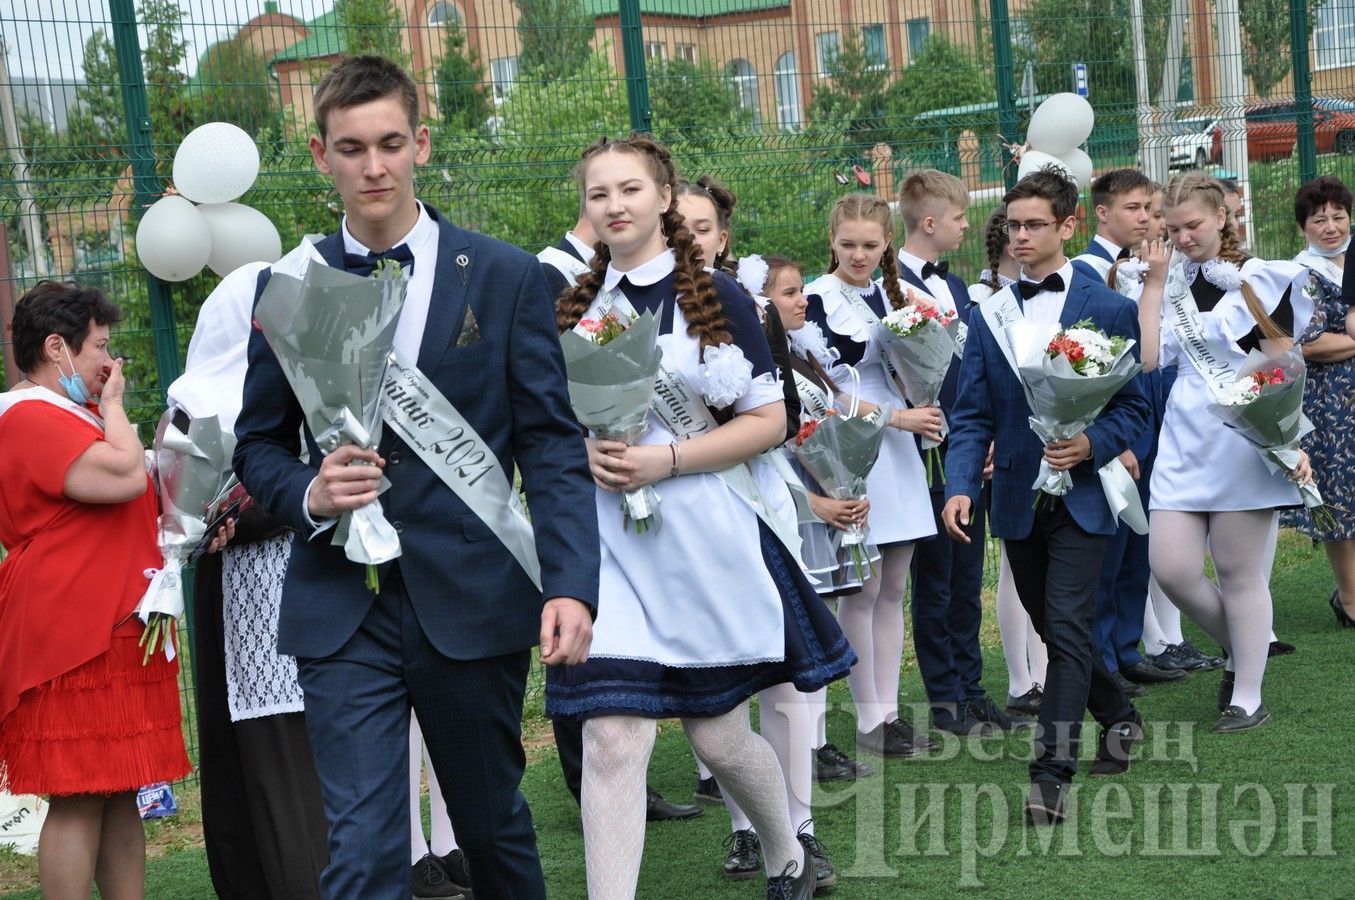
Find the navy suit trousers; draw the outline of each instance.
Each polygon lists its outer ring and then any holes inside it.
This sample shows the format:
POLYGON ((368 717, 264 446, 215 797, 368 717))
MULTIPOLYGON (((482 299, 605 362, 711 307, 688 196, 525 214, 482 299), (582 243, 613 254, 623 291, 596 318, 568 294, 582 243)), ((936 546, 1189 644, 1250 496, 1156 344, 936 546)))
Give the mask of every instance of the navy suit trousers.
POLYGON ((1107 538, 1090 534, 1078 525, 1062 501, 1038 510, 1029 536, 1005 542, 1018 595, 1048 651, 1046 682, 1035 737, 1034 758, 1030 765, 1031 781, 1070 782, 1076 771, 1081 723, 1088 710, 1103 727, 1132 719, 1133 708, 1108 671, 1093 645, 1092 630, 1098 576, 1107 538))
POLYGON ((331 657, 298 659, 298 676, 305 695, 308 724, 330 825, 330 863, 322 875, 322 893, 328 900, 407 900, 411 895, 408 741, 409 709, 416 711, 460 846, 465 850, 477 899, 544 900, 546 894, 530 812, 519 788, 525 765, 520 729, 525 683, 531 656, 528 650, 485 659, 455 661, 432 648, 410 604, 397 566, 386 576, 380 592, 355 634, 331 657))
POLYGON ((950 538, 940 524, 939 513, 945 502, 944 493, 937 491, 929 494, 938 524, 938 535, 916 542, 913 558, 912 599, 913 637, 920 671, 929 702, 933 704, 954 704, 981 697, 982 657, 979 641, 984 550, 986 502, 973 507, 969 532, 972 542, 966 545, 950 538))

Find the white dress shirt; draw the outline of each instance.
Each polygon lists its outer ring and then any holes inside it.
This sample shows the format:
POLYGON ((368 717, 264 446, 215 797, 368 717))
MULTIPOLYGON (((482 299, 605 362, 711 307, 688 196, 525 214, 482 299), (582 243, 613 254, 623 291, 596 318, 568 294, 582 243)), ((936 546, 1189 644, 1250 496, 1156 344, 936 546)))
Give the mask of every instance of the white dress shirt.
MULTIPOLYGON (((1057 273, 1063 278, 1064 289, 1060 292, 1042 291, 1034 296, 1023 301, 1024 317, 1030 321, 1058 324, 1073 274, 1072 262, 1066 259, 1057 273)), ((1023 268, 1021 278, 1023 282, 1037 281, 1028 276, 1023 268)))
POLYGON ((929 261, 915 255, 901 248, 898 253, 898 260, 900 264, 908 269, 923 283, 934 300, 944 309, 949 312, 956 312, 954 300, 945 278, 938 274, 934 274, 927 278, 922 277, 923 266, 929 261))
MULTIPOLYGON (((409 232, 391 247, 407 244, 414 257, 413 273, 409 276, 404 304, 401 310, 394 341, 394 347, 401 357, 411 361, 417 360, 428 313, 437 261, 439 229, 420 202, 418 218, 409 232)), ((372 251, 349 233, 346 214, 341 225, 345 253, 365 256, 372 251)))

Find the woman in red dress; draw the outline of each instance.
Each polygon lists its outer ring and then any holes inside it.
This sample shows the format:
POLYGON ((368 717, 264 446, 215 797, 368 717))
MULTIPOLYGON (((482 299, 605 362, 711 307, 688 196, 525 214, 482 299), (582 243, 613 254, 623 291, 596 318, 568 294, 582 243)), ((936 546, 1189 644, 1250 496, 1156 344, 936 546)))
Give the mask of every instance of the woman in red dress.
POLYGON ((122 313, 97 290, 72 283, 42 282, 20 299, 13 320, 14 354, 25 378, 0 397, 0 445, 5 451, 0 472, 0 541, 9 555, 0 565, 0 789, 50 796, 49 811, 39 839, 39 868, 45 898, 89 897, 94 881, 106 899, 142 897, 144 881, 144 836, 135 793, 141 785, 180 778, 191 770, 182 738, 176 664, 157 651, 143 666, 142 622, 133 614, 149 583, 144 571, 161 566, 156 533, 157 501, 145 469, 143 448, 124 410, 122 362, 108 354, 109 328, 122 313))

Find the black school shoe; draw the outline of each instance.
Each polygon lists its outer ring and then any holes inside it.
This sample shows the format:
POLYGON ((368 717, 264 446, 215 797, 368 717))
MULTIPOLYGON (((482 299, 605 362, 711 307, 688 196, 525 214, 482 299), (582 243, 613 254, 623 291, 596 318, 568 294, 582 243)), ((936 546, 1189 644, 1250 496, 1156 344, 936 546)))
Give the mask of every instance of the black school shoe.
POLYGON ((451 882, 439 857, 428 852, 413 865, 413 900, 453 900, 464 897, 464 892, 451 882))
POLYGON ((802 831, 797 834, 797 839, 808 853, 814 870, 816 892, 825 892, 835 886, 837 882, 837 876, 823 846, 813 834, 802 831))
POLYGON ((724 845, 729 849, 722 866, 724 875, 729 880, 745 880, 755 877, 762 872, 763 864, 760 840, 757 834, 751 829, 733 831, 725 840, 724 845))
POLYGON ((1178 668, 1162 668, 1145 659, 1133 665, 1119 670, 1123 676, 1134 683, 1142 685, 1163 683, 1182 680, 1186 677, 1186 672, 1178 668))
POLYGON ((931 727, 935 730, 944 732, 961 737, 977 737, 990 735, 993 731, 993 726, 972 714, 968 703, 962 703, 933 706, 931 712, 931 727))
POLYGON ((1031 716, 1038 716, 1043 698, 1043 689, 1039 683, 1034 683, 1028 691, 1020 695, 1015 696, 1008 694, 1006 700, 1006 709, 1010 712, 1031 716))
POLYGON ((676 804, 666 799, 657 791, 651 788, 647 788, 647 798, 646 821, 651 822, 689 819, 701 816, 704 811, 699 805, 690 805, 676 804))
POLYGON ((1294 653, 1296 649, 1295 645, 1282 641, 1276 640, 1269 643, 1268 656, 1270 658, 1294 653))
POLYGON ((1146 688, 1131 681, 1118 671, 1110 673, 1112 678, 1127 697, 1132 698, 1140 697, 1146 694, 1146 688))
POLYGON ((443 868, 452 884, 464 895, 465 900, 473 900, 473 888, 468 866, 464 852, 460 848, 456 848, 440 858, 443 868))
POLYGON ((835 781, 850 781, 873 774, 873 767, 868 764, 849 757, 833 744, 828 743, 813 751, 816 768, 816 780, 820 783, 835 781))
POLYGON ((1025 806, 1025 818, 1029 824, 1037 826, 1051 826, 1061 824, 1066 818, 1066 798, 1070 785, 1064 782, 1044 781, 1032 782, 1025 806))
POLYGON ((966 704, 970 716, 990 726, 996 730, 1009 732, 1033 727, 1034 723, 1031 719, 1021 716, 1012 716, 1007 714, 997 706, 995 702, 986 695, 969 700, 966 704))
POLYGON ((698 803, 713 804, 723 804, 724 800, 717 780, 713 777, 703 779, 699 778, 694 794, 694 798, 698 803))
POLYGON ((1142 740, 1144 734, 1142 717, 1135 711, 1132 719, 1121 722, 1103 730, 1099 733, 1097 752, 1089 771, 1090 775, 1098 777, 1111 777, 1126 773, 1130 767, 1130 756, 1133 746, 1142 740))
POLYGON ((767 900, 811 900, 817 889, 813 855, 806 849, 804 860, 789 863, 780 875, 768 878, 766 896, 767 900))
POLYGON ((1255 712, 1249 715, 1241 707, 1229 705, 1221 714, 1212 730, 1217 734, 1232 733, 1246 731, 1261 726, 1270 720, 1270 715, 1263 705, 1259 705, 1255 712))

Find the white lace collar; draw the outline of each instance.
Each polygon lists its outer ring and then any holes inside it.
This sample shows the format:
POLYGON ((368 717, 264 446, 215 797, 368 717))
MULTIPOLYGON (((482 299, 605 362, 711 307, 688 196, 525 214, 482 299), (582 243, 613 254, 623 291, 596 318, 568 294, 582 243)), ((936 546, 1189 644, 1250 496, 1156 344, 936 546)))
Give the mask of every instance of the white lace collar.
POLYGON ((1188 259, 1183 262, 1183 273, 1187 283, 1193 283, 1196 276, 1202 273, 1209 282, 1225 292, 1235 290, 1241 286, 1243 278, 1240 268, 1235 264, 1216 257, 1203 263, 1198 263, 1188 259))
POLYGON ((609 262, 603 285, 604 290, 614 290, 623 277, 637 287, 647 286, 658 282, 675 270, 675 255, 671 248, 628 271, 619 271, 609 262))

